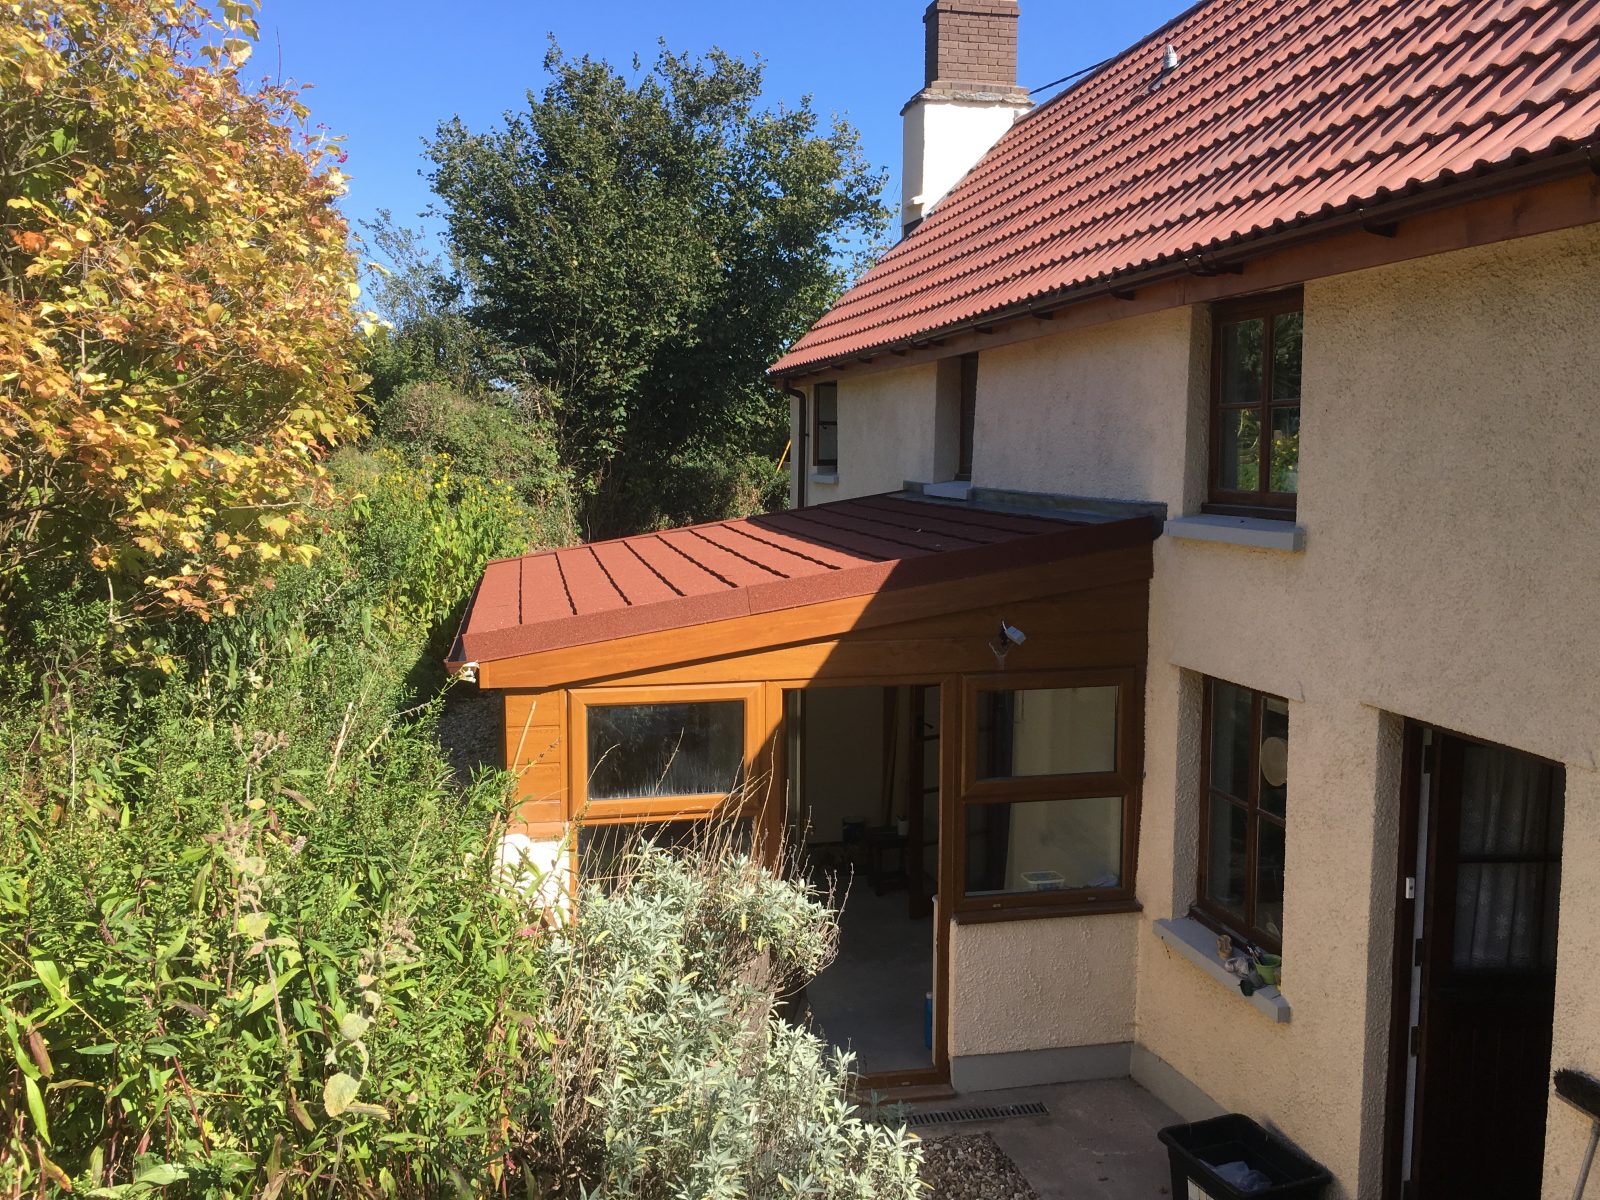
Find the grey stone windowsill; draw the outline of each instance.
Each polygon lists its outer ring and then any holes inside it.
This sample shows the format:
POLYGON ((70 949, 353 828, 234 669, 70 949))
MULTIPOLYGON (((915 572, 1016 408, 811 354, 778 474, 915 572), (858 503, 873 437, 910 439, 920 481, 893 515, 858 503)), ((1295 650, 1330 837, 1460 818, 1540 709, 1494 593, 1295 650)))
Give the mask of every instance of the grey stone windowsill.
POLYGON ((1168 519, 1163 529, 1167 536, 1187 540, 1212 542, 1297 553, 1305 549, 1306 534, 1304 528, 1292 522, 1261 518, 1199 514, 1168 519))
POLYGON ((1155 935, 1172 949, 1208 974, 1235 997, 1253 1006, 1275 1023, 1290 1022, 1291 1010, 1289 1002, 1276 987, 1264 987, 1246 998, 1239 988, 1239 979, 1224 969, 1216 954, 1217 935, 1210 929, 1191 918, 1176 918, 1168 920, 1157 920, 1152 924, 1155 935))
POLYGON ((840 481, 837 471, 812 471, 809 477, 811 483, 828 484, 836 484, 840 481))

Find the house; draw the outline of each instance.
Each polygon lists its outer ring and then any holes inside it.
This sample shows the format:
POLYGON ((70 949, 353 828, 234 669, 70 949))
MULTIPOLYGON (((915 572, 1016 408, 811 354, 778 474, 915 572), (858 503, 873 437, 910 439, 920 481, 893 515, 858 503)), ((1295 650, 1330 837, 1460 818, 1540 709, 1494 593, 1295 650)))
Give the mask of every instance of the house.
POLYGON ((808 996, 820 1029, 858 1048, 878 1084, 982 1088, 1131 1075, 1188 1117, 1240 1110, 1273 1127, 1332 1170, 1338 1197, 1511 1200, 1572 1195, 1588 1145, 1589 1119, 1551 1094, 1553 1068, 1600 1070, 1600 245, 1600 2, 1585 0, 1206 0, 1036 107, 1016 85, 1014 0, 934 0, 926 12, 926 85, 906 106, 905 235, 770 371, 791 397, 796 453, 791 511, 491 564, 452 655, 504 696, 506 762, 520 771, 528 847, 553 861, 577 823, 577 870, 601 869, 618 826, 687 837, 709 812, 731 814, 764 849, 784 829, 820 862, 854 870, 838 959, 808 996), (1218 954, 1220 937, 1277 958, 1253 991, 1218 954))

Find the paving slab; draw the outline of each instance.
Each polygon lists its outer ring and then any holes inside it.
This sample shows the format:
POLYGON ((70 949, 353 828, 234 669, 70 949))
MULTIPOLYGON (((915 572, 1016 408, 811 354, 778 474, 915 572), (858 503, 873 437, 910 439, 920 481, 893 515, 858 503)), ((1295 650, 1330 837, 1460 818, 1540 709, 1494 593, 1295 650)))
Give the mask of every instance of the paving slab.
POLYGON ((1020 1169, 1041 1200, 1158 1200, 1172 1193, 1166 1149, 1156 1138, 1159 1129, 1182 1122, 1180 1116, 1132 1080, 1119 1079, 966 1094, 949 1100, 913 1107, 923 1110, 1042 1102, 1049 1115, 927 1126, 915 1130, 924 1139, 963 1133, 987 1132, 1020 1169))

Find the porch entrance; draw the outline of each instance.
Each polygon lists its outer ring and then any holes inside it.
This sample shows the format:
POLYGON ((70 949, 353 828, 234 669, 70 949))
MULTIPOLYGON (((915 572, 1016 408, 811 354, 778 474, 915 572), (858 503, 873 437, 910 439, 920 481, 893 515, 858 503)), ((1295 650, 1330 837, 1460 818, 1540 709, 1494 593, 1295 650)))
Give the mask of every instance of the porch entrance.
POLYGON ((806 1006, 815 1030, 832 1044, 855 1053, 859 1071, 887 1085, 944 1079, 939 1013, 943 1013, 941 940, 936 915, 940 856, 940 687, 935 684, 791 689, 784 691, 789 844, 799 848, 819 887, 833 887, 842 904, 837 959, 806 988, 806 1006))
POLYGON ((1552 1037, 1565 774, 1558 763, 1423 726, 1408 730, 1408 798, 1401 874, 1414 901, 1401 904, 1403 954, 1397 954, 1396 1087, 1391 1091, 1392 1194, 1407 1200, 1537 1200, 1541 1187, 1552 1037))

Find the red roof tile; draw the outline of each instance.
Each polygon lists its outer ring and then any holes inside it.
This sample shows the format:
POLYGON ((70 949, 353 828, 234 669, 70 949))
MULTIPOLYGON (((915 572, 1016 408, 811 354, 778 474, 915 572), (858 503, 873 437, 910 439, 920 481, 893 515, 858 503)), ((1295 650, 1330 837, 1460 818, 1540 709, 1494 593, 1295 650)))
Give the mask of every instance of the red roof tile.
POLYGON ((1208 0, 1112 61, 1014 126, 912 234, 891 250, 771 370, 789 375, 917 339, 985 316, 1076 293, 1131 272, 1172 265, 1279 230, 1343 214, 1395 197, 1574 148, 1600 134, 1600 0, 1208 0), (1167 44, 1178 49, 1181 65, 1153 89, 1167 44))
POLYGON ((802 607, 815 603, 1002 571, 1150 541, 1157 528, 1148 518, 1090 524, 881 495, 540 553, 488 564, 450 656, 451 663, 488 662, 623 637, 802 607))

